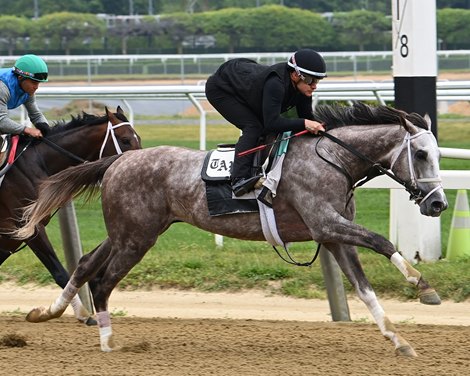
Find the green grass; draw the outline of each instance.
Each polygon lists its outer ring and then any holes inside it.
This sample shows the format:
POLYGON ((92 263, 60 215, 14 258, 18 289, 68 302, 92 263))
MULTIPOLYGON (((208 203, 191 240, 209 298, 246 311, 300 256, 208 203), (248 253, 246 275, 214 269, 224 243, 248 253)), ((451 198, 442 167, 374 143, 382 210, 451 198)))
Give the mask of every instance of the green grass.
MULTIPOLYGON (((262 289, 269 292, 304 298, 326 298, 324 283, 319 261, 309 268, 296 267, 283 263, 266 242, 253 242, 224 238, 224 248, 215 247, 214 235, 182 223, 173 225, 121 283, 119 288, 136 289, 157 287, 162 288, 194 289, 200 291, 240 291, 250 289, 262 289)), ((443 298, 461 301, 470 297, 470 258, 459 262, 442 260, 434 263, 419 263, 418 268, 443 298)), ((415 291, 404 279, 400 272, 385 258, 369 250, 361 249, 360 256, 365 272, 378 295, 403 299, 415 299, 415 291)), ((378 233, 388 237, 389 225, 389 192, 385 190, 360 189, 356 191, 357 213, 357 222, 378 233)), ((0 269, 0 281, 13 281, 19 283, 53 284, 50 275, 27 247, 6 261, 0 269)), ((137 130, 144 142, 144 147, 166 144, 199 148, 199 130, 197 126, 172 125, 168 126, 138 126, 137 130)), ((92 250, 106 235, 99 200, 85 205, 78 199, 75 203, 84 253, 92 250)), ((439 123, 440 145, 448 147, 470 147, 464 140, 470 140, 470 129, 462 119, 447 119, 439 123)), ((213 148, 216 144, 235 142, 239 135, 237 128, 224 125, 207 125, 207 148, 213 148)), ((448 190, 449 208, 441 217, 442 237, 442 248, 445 253, 456 192, 448 190)), ((294 244, 291 251, 298 261, 310 261, 316 249, 316 244, 312 242, 294 244)), ((48 233, 62 260, 64 259, 57 218, 53 218, 48 227, 48 233)), ((442 169, 470 169, 468 161, 446 159, 442 160, 442 169)), ((349 283, 345 281, 347 292, 353 292, 349 283)))

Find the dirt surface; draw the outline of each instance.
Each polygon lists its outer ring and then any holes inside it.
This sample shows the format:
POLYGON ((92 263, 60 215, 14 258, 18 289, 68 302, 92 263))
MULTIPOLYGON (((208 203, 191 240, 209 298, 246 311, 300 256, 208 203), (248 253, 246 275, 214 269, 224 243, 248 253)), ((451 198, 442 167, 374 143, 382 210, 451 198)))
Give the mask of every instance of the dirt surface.
POLYGON ((445 302, 440 306, 424 306, 415 302, 403 303, 387 300, 382 301, 385 310, 402 334, 420 355, 415 359, 396 357, 392 344, 384 339, 361 302, 349 299, 352 323, 335 323, 330 320, 328 302, 319 300, 306 300, 267 296, 260 292, 237 294, 218 293, 214 294, 174 291, 115 291, 110 299, 110 311, 119 316, 112 319, 116 342, 123 348, 119 351, 107 354, 100 351, 97 328, 81 325, 72 317, 70 308, 62 318, 41 324, 31 324, 24 320, 25 313, 38 304, 47 306, 58 296, 60 289, 53 288, 20 287, 8 284, 0 284, 0 350, 1 374, 100 375, 328 375, 468 375, 470 344, 470 304, 445 302))

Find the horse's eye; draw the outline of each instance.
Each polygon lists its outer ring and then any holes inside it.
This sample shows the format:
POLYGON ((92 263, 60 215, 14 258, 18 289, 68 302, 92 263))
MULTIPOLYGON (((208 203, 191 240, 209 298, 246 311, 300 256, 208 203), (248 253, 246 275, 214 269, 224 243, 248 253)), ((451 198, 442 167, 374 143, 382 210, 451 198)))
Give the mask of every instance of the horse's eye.
POLYGON ((427 158, 428 153, 426 151, 422 150, 418 150, 415 155, 415 158, 418 160, 426 160, 427 158))
POLYGON ((121 138, 120 140, 123 145, 130 146, 131 144, 131 139, 127 138, 121 138))

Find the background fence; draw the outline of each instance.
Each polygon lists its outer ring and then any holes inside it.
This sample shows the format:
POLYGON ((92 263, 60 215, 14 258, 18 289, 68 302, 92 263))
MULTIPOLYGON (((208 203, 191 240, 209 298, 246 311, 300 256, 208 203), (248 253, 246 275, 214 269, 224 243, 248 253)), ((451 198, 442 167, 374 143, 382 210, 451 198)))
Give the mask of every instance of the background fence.
MULTIPOLYGON (((206 76, 214 72, 220 64, 232 58, 241 57, 250 58, 264 64, 271 64, 286 61, 292 52, 283 52, 281 53, 260 53, 222 54, 152 55, 59 55, 41 56, 48 62, 50 77, 82 77, 90 82, 99 77, 132 76, 152 77, 171 76, 182 81, 192 76, 206 76)), ((344 74, 356 76, 362 73, 375 74, 390 74, 392 65, 392 51, 367 51, 365 52, 326 52, 322 54, 326 60, 328 71, 331 76, 344 74)), ((470 50, 442 50, 437 52, 438 66, 439 70, 470 71, 470 50)), ((12 66, 19 56, 1 56, 0 61, 0 67, 12 66)))

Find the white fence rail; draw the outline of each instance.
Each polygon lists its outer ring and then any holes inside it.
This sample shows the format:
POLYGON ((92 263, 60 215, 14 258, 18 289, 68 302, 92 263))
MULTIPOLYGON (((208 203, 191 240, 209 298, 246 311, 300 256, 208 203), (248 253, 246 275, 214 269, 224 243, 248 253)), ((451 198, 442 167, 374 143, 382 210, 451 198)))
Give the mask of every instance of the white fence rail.
MULTIPOLYGON (((187 76, 193 75, 206 76, 214 72, 221 63, 230 59, 241 57, 249 58, 264 64, 272 64, 286 61, 293 51, 290 52, 198 54, 142 54, 120 55, 47 55, 41 56, 48 62, 50 75, 55 77, 66 76, 82 77, 90 82, 96 77, 102 76, 137 75, 171 75, 180 78, 183 84, 187 76)), ((356 77, 362 72, 371 73, 377 73, 390 72, 393 62, 393 51, 341 51, 339 52, 322 52, 330 74, 337 72, 342 74, 346 72, 356 77)), ((450 70, 466 71, 470 69, 470 50, 439 50, 436 55, 439 71, 450 70)), ((0 67, 12 66, 19 56, 0 56, 0 67)))
MULTIPOLYGON (((53 86, 47 85, 41 86, 37 92, 37 98, 62 99, 121 99, 128 109, 130 122, 134 122, 134 110, 127 100, 132 99, 153 99, 157 100, 174 99, 187 99, 196 107, 200 115, 200 149, 205 149, 206 117, 206 112, 200 104, 200 100, 205 100, 204 85, 137 85, 115 86, 53 86)), ((333 82, 323 82, 314 93, 314 106, 320 101, 334 101, 343 100, 347 101, 358 100, 375 100, 382 104, 394 100, 394 82, 333 82)), ((437 81, 437 102, 464 100, 470 100, 470 81, 437 81)), ((24 111, 21 118, 25 119, 24 111)))

